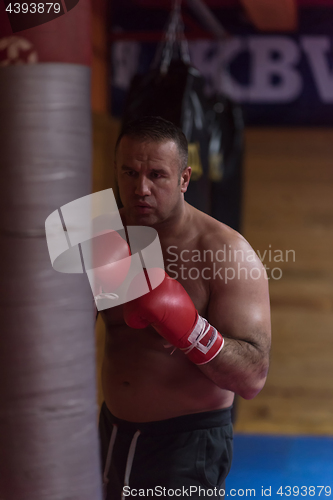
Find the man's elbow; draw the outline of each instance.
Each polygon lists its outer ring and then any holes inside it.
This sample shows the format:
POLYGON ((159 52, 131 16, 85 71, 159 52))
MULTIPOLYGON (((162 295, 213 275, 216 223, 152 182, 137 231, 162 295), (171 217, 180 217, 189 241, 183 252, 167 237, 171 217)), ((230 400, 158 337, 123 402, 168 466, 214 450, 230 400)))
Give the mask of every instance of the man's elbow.
POLYGON ((241 392, 240 395, 243 399, 249 400, 252 399, 258 395, 259 393, 263 388, 265 384, 266 379, 259 383, 254 386, 253 384, 251 387, 248 387, 241 392))
POLYGON ((252 399, 257 396, 264 386, 266 382, 268 370, 268 366, 258 375, 248 377, 247 382, 242 388, 239 394, 242 398, 248 400, 252 399))

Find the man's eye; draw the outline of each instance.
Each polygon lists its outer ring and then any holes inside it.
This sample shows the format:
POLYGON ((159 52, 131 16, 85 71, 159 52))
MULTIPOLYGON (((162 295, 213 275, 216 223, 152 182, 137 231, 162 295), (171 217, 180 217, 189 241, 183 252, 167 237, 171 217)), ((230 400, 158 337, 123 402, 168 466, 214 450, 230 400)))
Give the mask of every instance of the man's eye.
POLYGON ((134 177, 136 174, 136 172, 134 171, 125 171, 125 175, 132 177, 134 177))
POLYGON ((162 177, 162 176, 161 174, 156 172, 152 172, 152 178, 157 179, 162 177))

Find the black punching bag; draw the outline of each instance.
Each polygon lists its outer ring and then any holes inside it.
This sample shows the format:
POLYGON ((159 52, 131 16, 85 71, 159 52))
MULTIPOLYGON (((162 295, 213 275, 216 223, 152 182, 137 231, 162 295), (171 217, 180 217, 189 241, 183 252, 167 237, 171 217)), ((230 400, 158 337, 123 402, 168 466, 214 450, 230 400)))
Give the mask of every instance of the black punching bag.
POLYGON ((244 125, 242 109, 240 105, 233 102, 227 97, 223 95, 218 95, 210 100, 210 109, 206 117, 208 127, 210 131, 209 156, 209 170, 211 201, 211 210, 210 214, 215 218, 231 227, 237 231, 241 231, 242 191, 242 184, 244 148, 244 125))

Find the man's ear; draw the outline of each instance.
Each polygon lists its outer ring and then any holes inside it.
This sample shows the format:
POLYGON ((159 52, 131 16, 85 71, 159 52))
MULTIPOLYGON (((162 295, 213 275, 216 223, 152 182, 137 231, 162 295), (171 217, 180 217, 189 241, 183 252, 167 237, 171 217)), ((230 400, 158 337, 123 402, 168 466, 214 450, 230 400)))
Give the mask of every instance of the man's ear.
POLYGON ((181 174, 181 183, 180 181, 181 187, 181 192, 184 193, 186 192, 189 184, 192 171, 192 168, 189 166, 187 166, 181 174))

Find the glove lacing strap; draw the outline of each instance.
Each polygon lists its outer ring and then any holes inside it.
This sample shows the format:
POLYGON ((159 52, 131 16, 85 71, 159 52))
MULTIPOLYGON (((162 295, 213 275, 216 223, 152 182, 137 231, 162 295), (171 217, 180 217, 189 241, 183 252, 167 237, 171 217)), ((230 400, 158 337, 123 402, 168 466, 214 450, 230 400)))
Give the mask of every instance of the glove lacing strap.
MULTIPOLYGON (((196 348, 203 353, 206 354, 214 344, 218 337, 218 333, 216 329, 204 318, 199 315, 194 328, 190 334, 188 340, 192 345, 186 348, 181 349, 186 355, 190 352, 195 348, 196 348), (211 338, 206 346, 200 343, 200 342, 206 335, 211 330, 211 338)), ((222 349, 223 343, 220 349, 222 349)))
POLYGON ((209 323, 203 318, 199 315, 198 314, 198 318, 193 330, 190 334, 188 338, 188 340, 192 345, 186 348, 181 349, 186 355, 196 347, 200 346, 199 345, 200 340, 207 334, 210 327, 209 323))

